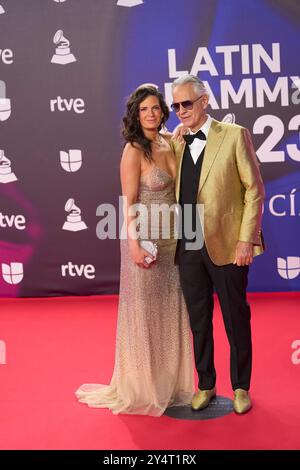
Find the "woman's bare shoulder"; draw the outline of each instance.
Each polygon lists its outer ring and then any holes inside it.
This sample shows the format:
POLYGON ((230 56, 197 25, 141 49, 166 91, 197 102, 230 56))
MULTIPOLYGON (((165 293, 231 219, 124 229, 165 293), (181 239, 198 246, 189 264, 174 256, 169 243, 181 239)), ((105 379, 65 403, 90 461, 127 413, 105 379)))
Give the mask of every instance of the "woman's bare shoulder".
POLYGON ((122 154, 122 160, 135 161, 141 161, 141 157, 143 156, 143 152, 141 147, 136 143, 127 142, 125 146, 124 147, 122 154))

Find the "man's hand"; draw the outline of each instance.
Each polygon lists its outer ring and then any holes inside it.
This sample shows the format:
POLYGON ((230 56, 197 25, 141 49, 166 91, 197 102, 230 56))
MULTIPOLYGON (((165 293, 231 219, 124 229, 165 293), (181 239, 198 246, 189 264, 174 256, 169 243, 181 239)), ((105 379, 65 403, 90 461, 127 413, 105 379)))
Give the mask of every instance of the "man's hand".
POLYGON ((182 124, 179 124, 174 130, 172 136, 172 140, 178 141, 181 145, 182 144, 184 143, 183 135, 187 133, 188 128, 182 124))
POLYGON ((236 248, 236 255, 233 264, 235 264, 238 266, 243 266, 251 264, 253 260, 253 243, 249 242, 238 241, 236 248))

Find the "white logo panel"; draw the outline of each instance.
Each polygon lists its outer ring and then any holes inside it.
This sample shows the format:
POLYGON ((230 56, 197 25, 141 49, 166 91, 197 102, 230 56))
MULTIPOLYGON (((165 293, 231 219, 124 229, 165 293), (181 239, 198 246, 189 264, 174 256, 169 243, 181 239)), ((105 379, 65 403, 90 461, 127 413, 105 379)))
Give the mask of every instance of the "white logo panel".
POLYGON ((62 228, 69 231, 75 232, 87 229, 87 226, 81 217, 81 212, 80 208, 75 205, 75 202, 73 198, 69 198, 65 205, 65 211, 69 213, 65 222, 62 228))
POLYGON ((18 262, 12 262, 9 264, 2 263, 2 273, 4 281, 8 283, 8 284, 12 284, 14 285, 19 283, 22 281, 24 273, 23 272, 23 264, 18 262))
POLYGON ((10 49, 0 49, 0 57, 3 63, 9 65, 13 63, 13 51, 10 49))
POLYGON ((81 114, 85 112, 84 108, 85 104, 84 100, 80 98, 71 98, 69 99, 58 96, 56 99, 51 99, 50 102, 50 108, 51 112, 60 111, 60 112, 67 111, 73 111, 78 114, 81 114))
POLYGON ((79 170, 81 168, 82 164, 82 154, 81 150, 75 149, 70 149, 68 152, 64 151, 60 151, 60 163, 63 169, 67 172, 75 172, 79 170))
POLYGON ((278 257, 277 260, 277 267, 279 275, 284 279, 295 279, 300 273, 300 257, 288 256, 287 259, 282 258, 278 257))
POLYGON ((10 228, 14 227, 18 230, 22 230, 26 229, 26 220, 24 216, 20 214, 16 215, 6 215, 1 212, 0 213, 0 228, 10 228))
POLYGON ((5 156, 4 151, 5 150, 0 150, 0 183, 8 183, 12 182, 17 181, 17 179, 16 175, 12 172, 10 160, 5 156))
POLYGON ((6 97, 6 85, 4 81, 0 80, 0 121, 4 121, 8 119, 10 117, 11 111, 11 103, 10 99, 6 97))
POLYGON ((51 62, 56 64, 65 65, 71 63, 76 62, 76 60, 75 56, 71 53, 70 46, 70 41, 64 37, 63 32, 62 30, 58 30, 55 34, 53 38, 53 42, 56 46, 55 54, 53 56, 51 62))
POLYGON ((143 0, 118 0, 117 5, 118 6, 128 7, 132 7, 143 4, 143 0))
POLYGON ((66 277, 68 275, 72 277, 84 277, 87 279, 94 279, 95 277, 95 268, 94 266, 90 264, 86 265, 81 264, 81 265, 74 264, 70 261, 69 260, 68 264, 64 265, 61 266, 61 271, 62 277, 66 277))

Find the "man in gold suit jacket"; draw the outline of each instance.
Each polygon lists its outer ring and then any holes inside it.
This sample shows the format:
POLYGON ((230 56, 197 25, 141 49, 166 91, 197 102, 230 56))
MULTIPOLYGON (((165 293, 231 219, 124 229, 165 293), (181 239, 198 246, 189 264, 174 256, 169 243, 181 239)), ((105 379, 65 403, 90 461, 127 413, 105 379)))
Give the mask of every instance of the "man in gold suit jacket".
POLYGON ((249 266, 253 260, 253 256, 263 253, 263 245, 261 229, 262 206, 264 197, 264 188, 250 134, 248 130, 240 126, 216 121, 206 113, 209 100, 209 94, 203 82, 193 75, 184 75, 174 81, 172 86, 173 100, 172 108, 188 132, 184 137, 185 145, 175 143, 177 163, 176 197, 182 208, 182 238, 178 241, 176 259, 179 266, 181 283, 189 314, 194 343, 195 363, 199 378, 198 390, 192 399, 192 409, 199 410, 205 408, 216 393, 216 373, 214 365, 214 347, 212 321, 213 311, 213 294, 214 288, 218 295, 230 348, 230 370, 232 387, 234 392, 233 408, 240 415, 252 407, 249 393, 252 363, 252 345, 251 341, 250 308, 246 299, 249 266), (197 208, 201 207, 201 225, 197 208), (202 246, 198 243, 202 235, 202 246))

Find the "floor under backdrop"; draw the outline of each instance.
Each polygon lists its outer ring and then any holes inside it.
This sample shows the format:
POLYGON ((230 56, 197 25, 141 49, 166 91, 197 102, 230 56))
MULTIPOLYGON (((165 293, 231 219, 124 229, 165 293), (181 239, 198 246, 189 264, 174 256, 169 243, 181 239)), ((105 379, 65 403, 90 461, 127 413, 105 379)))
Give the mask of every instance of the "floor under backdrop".
MULTIPOLYGON (((245 415, 239 416, 233 413, 214 419, 194 421, 174 419, 167 416, 157 418, 145 416, 114 415, 107 409, 92 409, 77 402, 73 391, 83 383, 109 383, 113 371, 118 296, 48 298, 38 299, 0 299, 0 449, 7 449, 173 449, 300 449, 299 431, 300 427, 300 293, 269 293, 265 294, 249 294, 248 298, 252 306, 253 358, 253 371, 251 393, 253 401, 253 409, 245 415)), ((218 395, 232 398, 229 374, 229 349, 218 303, 216 302, 214 326, 218 395)))

